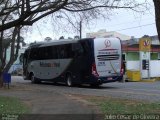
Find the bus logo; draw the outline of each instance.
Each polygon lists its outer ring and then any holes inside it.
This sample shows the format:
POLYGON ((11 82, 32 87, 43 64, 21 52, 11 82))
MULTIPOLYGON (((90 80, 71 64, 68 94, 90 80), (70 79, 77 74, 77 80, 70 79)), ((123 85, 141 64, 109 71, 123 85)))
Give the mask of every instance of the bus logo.
POLYGON ((105 43, 106 48, 111 46, 111 44, 110 40, 107 40, 106 38, 105 43))

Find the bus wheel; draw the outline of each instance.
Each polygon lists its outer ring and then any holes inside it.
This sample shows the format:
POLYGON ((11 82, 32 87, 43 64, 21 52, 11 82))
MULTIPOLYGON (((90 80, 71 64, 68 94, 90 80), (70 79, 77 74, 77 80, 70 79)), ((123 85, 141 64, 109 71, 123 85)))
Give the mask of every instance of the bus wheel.
POLYGON ((33 73, 31 76, 31 83, 37 83, 37 84, 42 82, 33 76, 35 75, 33 73))
POLYGON ((67 75, 66 82, 67 82, 67 86, 71 87, 72 86, 73 86, 72 78, 71 75, 67 75))

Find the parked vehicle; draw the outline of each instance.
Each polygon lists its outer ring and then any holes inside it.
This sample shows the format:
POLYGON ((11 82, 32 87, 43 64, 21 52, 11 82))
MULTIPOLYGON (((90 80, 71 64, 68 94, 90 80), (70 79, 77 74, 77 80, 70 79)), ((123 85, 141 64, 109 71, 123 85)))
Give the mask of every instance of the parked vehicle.
POLYGON ((42 43, 38 43, 34 44, 27 49, 24 54, 23 61, 23 67, 24 75, 25 79, 28 79, 32 81, 32 83, 37 83, 42 81, 65 82, 68 86, 72 86, 76 84, 88 84, 92 85, 97 86, 104 83, 113 82, 122 80, 123 76, 121 46, 120 40, 117 38, 85 38, 87 39, 71 40, 60 40, 49 42, 42 43))

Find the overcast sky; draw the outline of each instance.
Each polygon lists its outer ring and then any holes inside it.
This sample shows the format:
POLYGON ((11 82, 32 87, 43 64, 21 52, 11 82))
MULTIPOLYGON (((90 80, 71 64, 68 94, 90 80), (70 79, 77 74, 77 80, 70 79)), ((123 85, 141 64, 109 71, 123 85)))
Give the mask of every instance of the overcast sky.
MULTIPOLYGON (((91 21, 91 23, 90 24, 86 26, 86 24, 82 22, 82 33, 83 33, 82 37, 86 37, 86 33, 93 32, 95 32, 101 29, 105 29, 108 31, 116 31, 123 34, 130 36, 133 36, 138 38, 144 36, 142 35, 147 35, 151 36, 153 35, 157 35, 156 27, 155 23, 155 19, 154 8, 153 4, 152 4, 152 8, 143 15, 132 11, 122 10, 115 11, 113 15, 112 16, 111 15, 109 20, 100 19, 91 21)), ((49 21, 46 22, 42 24, 42 22, 40 21, 33 25, 30 32, 28 31, 26 35, 25 33, 25 41, 28 43, 36 41, 43 41, 45 37, 50 37, 53 39, 57 39, 64 34, 65 38, 72 37, 73 37, 78 34, 78 30, 76 33, 76 31, 68 30, 69 32, 67 33, 63 31, 63 28, 57 30, 53 29, 53 27, 49 21)), ((152 3, 152 0, 148 0, 151 2, 152 3)))

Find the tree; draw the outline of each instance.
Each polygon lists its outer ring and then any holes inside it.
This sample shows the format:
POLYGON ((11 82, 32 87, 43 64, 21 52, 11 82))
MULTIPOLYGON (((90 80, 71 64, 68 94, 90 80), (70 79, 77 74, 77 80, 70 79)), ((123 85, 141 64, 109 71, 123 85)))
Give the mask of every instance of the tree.
POLYGON ((64 39, 64 36, 61 36, 59 39, 59 40, 64 39))
POLYGON ((91 17, 93 18, 98 16, 96 15, 101 15, 105 13, 101 11, 111 12, 109 10, 121 8, 125 8, 129 9, 136 10, 135 7, 136 8, 142 4, 138 4, 136 0, 85 0, 81 1, 77 0, 40 0, 42 1, 36 0, 15 0, 11 2, 11 0, 2 0, 0 3, 2 7, 1 9, 0 16, 0 17, 4 17, 15 14, 15 16, 13 20, 11 19, 2 25, 0 25, 0 31, 1 31, 17 26, 30 26, 37 21, 53 13, 56 15, 59 14, 67 15, 69 18, 69 14, 72 15, 81 15, 81 17, 89 18, 91 17))
POLYGON ((74 39, 72 37, 68 37, 68 39, 74 39))
POLYGON ((74 39, 80 39, 80 36, 74 36, 74 39))
MULTIPOLYGON (((0 86, 4 85, 3 84, 2 75, 2 73, 7 72, 9 71, 7 70, 9 70, 11 66, 17 58, 18 54, 20 39, 20 29, 23 27, 19 26, 13 26, 13 27, 9 29, 3 30, 0 32, 0 63, 1 61, 0 70, 0 86), (6 59, 7 49, 10 45, 10 59, 7 64, 6 62, 6 59), (17 44, 15 47, 15 43, 17 42, 17 44)), ((1 20, 0 26, 4 27, 3 26, 7 23, 5 22, 8 22, 12 20, 16 20, 13 18, 13 14, 15 13, 9 13, 11 14, 1 15, 0 16, 0 22, 1 20)), ((11 1, 7 0, 2 0, 0 3, 1 14, 2 13, 6 11, 4 10, 11 7, 11 1)))
MULTIPOLYGON (((0 38, 0 60, 2 64, 0 67, 0 78, 2 74, 2 72, 7 72, 9 68, 13 63, 16 59, 18 54, 20 38, 20 30, 26 26, 30 26, 36 22, 47 16, 52 14, 53 18, 55 18, 58 16, 65 16, 65 17, 68 21, 68 22, 74 26, 77 21, 79 22, 82 18, 88 21, 91 19, 95 19, 99 16, 104 16, 105 14, 108 18, 108 13, 115 9, 130 9, 135 11, 139 10, 142 11, 138 8, 143 4, 139 4, 136 0, 1 0, 0 3, 0 21, 1 19, 0 28, 1 35, 0 38), (12 31, 10 36, 11 40, 10 42, 11 46, 11 55, 8 64, 5 63, 5 48, 3 44, 3 41, 5 41, 5 33, 8 31, 12 31), (17 39, 17 47, 15 47, 15 43, 17 39)), ((3 80, 0 80, 1 84, 3 80)))
POLYGON ((22 46, 26 46, 26 44, 23 37, 21 35, 20 37, 20 43, 22 43, 22 46))
POLYGON ((155 8, 155 14, 156 26, 158 34, 159 42, 160 40, 160 0, 153 0, 155 8))
POLYGON ((48 37, 47 37, 43 40, 47 42, 52 41, 52 38, 48 37))

